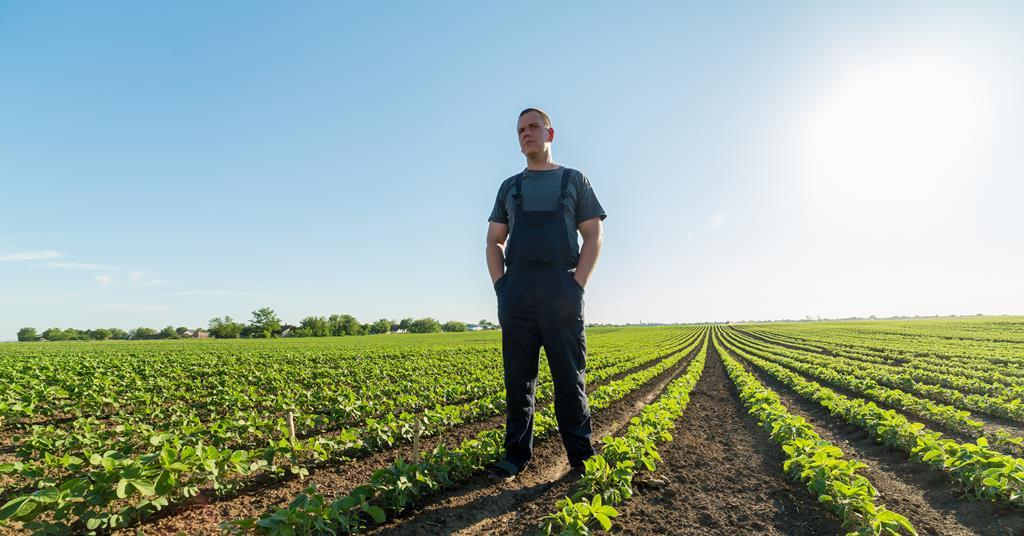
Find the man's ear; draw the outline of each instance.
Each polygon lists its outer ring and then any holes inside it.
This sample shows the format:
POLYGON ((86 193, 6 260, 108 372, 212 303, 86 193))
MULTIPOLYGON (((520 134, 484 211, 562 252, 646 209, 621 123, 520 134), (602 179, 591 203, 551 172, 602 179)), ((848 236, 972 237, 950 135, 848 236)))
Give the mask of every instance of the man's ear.
POLYGON ((546 141, 550 142, 553 141, 555 133, 554 129, 550 127, 547 128, 548 140, 546 141))

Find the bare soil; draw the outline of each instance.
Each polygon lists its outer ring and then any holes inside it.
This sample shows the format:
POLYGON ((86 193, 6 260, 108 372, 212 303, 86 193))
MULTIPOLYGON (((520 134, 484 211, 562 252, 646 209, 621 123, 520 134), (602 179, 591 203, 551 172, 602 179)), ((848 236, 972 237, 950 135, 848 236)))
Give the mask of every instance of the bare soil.
POLYGON ((905 452, 877 443, 868 432, 833 416, 818 404, 801 397, 786 386, 743 360, 739 360, 767 386, 776 392, 791 413, 805 417, 821 436, 841 449, 850 458, 858 459, 869 466, 861 471, 879 491, 880 502, 889 509, 906 516, 922 535, 1024 535, 1024 512, 1012 507, 962 499, 955 483, 940 472, 911 459, 905 452))
MULTIPOLYGON (((706 535, 761 534, 785 536, 842 534, 846 532, 802 485, 788 480, 782 472, 783 452, 744 409, 712 346, 702 375, 669 443, 658 449, 664 459, 653 476, 663 484, 643 486, 646 474, 639 475, 634 498, 619 507, 612 533, 627 535, 706 535)), ((908 517, 922 535, 1024 535, 1024 510, 962 499, 956 485, 942 473, 912 460, 906 453, 876 443, 867 432, 830 415, 827 411, 740 359, 764 384, 774 390, 792 413, 805 417, 822 437, 869 466, 861 471, 878 490, 882 505, 908 517)), ((507 534, 534 534, 542 517, 552 512, 556 501, 576 489, 558 434, 536 444, 534 458, 527 470, 512 481, 495 486, 481 476, 427 500, 416 509, 371 531, 376 535, 507 534)), ((312 482, 327 496, 337 496, 368 480, 373 471, 399 458, 412 456, 410 444, 355 460, 335 462, 312 470, 310 477, 257 485, 237 496, 217 501, 206 498, 181 506, 156 519, 121 533, 170 534, 218 534, 221 521, 260 515, 289 502, 312 482)), ((683 373, 692 355, 594 417, 594 439, 623 432, 632 416, 659 397, 668 383, 683 373)), ((452 444, 503 423, 504 415, 458 427, 441 437, 425 439, 420 448, 430 448, 442 442, 452 444)), ((674 352, 632 369, 628 374, 654 365, 674 352)), ((5 527, 0 534, 18 534, 14 527, 5 527)), ((625 377, 626 372, 606 381, 625 377)))
POLYGON ((844 534, 836 518, 821 507, 802 485, 787 480, 782 471, 783 453, 742 406, 735 388, 712 346, 702 377, 691 395, 691 400, 675 430, 673 441, 660 449, 664 461, 653 475, 667 484, 663 487, 651 488, 640 486, 634 498, 618 508, 620 515, 613 527, 613 533, 633 535, 685 535, 734 534, 805 535, 844 534))
MULTIPOLYGON (((639 486, 633 499, 617 508, 621 515, 613 527, 612 533, 643 535, 684 534, 763 534, 788 535, 842 533, 834 517, 819 507, 814 498, 783 477, 781 452, 743 409, 733 386, 713 352, 706 361, 704 373, 691 395, 691 401, 676 427, 672 441, 660 449, 664 460, 654 475, 666 483, 658 487, 639 486)), ((565 475, 564 454, 556 440, 548 440, 537 448, 544 451, 544 461, 534 474, 525 473, 511 483, 493 487, 481 482, 428 506, 409 521, 398 520, 378 532, 390 535, 425 534, 534 534, 543 516, 553 511, 555 502, 575 490, 575 482, 565 475)), ((609 415, 600 415, 602 433, 623 433, 630 417, 662 394, 665 385, 686 369, 683 363, 666 378, 660 378, 630 398, 625 406, 617 405, 609 415)))
MULTIPOLYGON (((138 528, 148 534, 218 534, 220 523, 242 518, 259 516, 289 503, 308 486, 315 484, 318 492, 329 498, 343 495, 369 480, 373 472, 399 458, 409 459, 412 454, 412 445, 404 444, 389 450, 348 461, 341 460, 310 469, 310 475, 304 479, 291 479, 254 485, 233 497, 217 500, 204 494, 192 501, 169 510, 148 520, 140 526, 120 531, 123 535, 134 534, 138 528)), ((500 426, 504 421, 504 414, 484 420, 459 426, 437 437, 422 439, 420 449, 430 449, 439 444, 456 445, 477 435, 482 431, 500 426)), ((598 384, 588 385, 588 391, 627 374, 650 367, 679 351, 673 351, 598 384)))
MULTIPOLYGON (((1020 437, 1024 437, 1024 423, 1018 422, 995 415, 991 415, 971 410, 971 419, 983 422, 984 434, 994 435, 998 429, 1020 437)), ((772 340, 750 332, 736 329, 738 333, 762 343, 781 347, 797 351, 808 352, 807 348, 802 348, 782 342, 772 340)), ((821 348, 818 353, 827 356, 834 356, 832 352, 821 348)), ((929 428, 938 428, 942 427, 941 423, 929 422, 929 428)), ((932 400, 943 405, 949 403, 939 400, 932 400)), ((962 438, 961 441, 968 441, 970 438, 962 438)), ((920 398, 929 398, 919 395, 915 395, 920 398)), ((958 409, 965 410, 968 408, 958 407, 958 409)), ((948 434, 949 430, 945 430, 948 434)))
MULTIPOLYGON (((995 416, 972 412, 970 418, 982 423, 982 433, 994 438, 996 431, 1000 430, 1024 438, 1024 427, 1019 423, 995 416)), ((900 409, 878 401, 874 401, 879 407, 899 413, 911 420, 923 423, 930 429, 943 432, 946 436, 955 439, 960 442, 975 442, 975 437, 966 433, 951 428, 940 422, 929 419, 923 416, 914 415, 900 409)), ((793 369, 785 367, 798 375, 822 384, 839 393, 851 398, 867 398, 863 395, 850 390, 809 376, 793 369)), ((907 391, 911 395, 923 400, 930 400, 937 404, 951 405, 946 402, 907 391)), ((1004 454, 1020 455, 1018 451, 1009 451, 1004 454)), ((965 410, 966 408, 953 405, 958 409, 965 410)), ((768 342, 780 347, 785 345, 768 342)))
MULTIPOLYGON (((520 506, 537 504, 539 509, 552 508, 554 502, 543 498, 561 496, 570 491, 574 483, 570 476, 568 463, 563 446, 556 435, 535 444, 533 458, 526 470, 510 482, 494 485, 482 476, 475 477, 465 484, 441 494, 420 505, 418 510, 378 527, 370 533, 379 535, 440 534, 462 534, 467 535, 504 533, 514 526, 520 506)), ((676 365, 606 409, 594 413, 594 441, 621 428, 646 405, 659 397, 666 385, 682 373, 696 350, 676 365)))
MULTIPOLYGON (((739 328, 733 328, 734 332, 750 338, 762 343, 774 345, 797 351, 809 352, 807 348, 788 343, 770 339, 759 334, 739 328)), ((808 341, 806 345, 817 349, 817 353, 828 356, 833 356, 834 354, 827 349, 819 347, 808 341)))

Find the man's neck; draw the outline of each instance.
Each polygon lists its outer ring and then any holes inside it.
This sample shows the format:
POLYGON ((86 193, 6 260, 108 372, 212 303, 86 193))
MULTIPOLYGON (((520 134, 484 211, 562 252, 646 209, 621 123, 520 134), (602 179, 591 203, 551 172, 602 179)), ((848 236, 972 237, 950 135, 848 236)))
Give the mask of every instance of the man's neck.
POLYGON ((556 169, 560 166, 554 163, 550 153, 546 153, 534 159, 528 158, 527 161, 527 169, 535 171, 543 171, 556 169))

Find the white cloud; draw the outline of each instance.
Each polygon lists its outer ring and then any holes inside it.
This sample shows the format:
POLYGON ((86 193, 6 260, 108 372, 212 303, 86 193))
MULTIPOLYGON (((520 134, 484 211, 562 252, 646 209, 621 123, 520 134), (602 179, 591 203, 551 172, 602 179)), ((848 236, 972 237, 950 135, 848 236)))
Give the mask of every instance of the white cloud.
MULTIPOLYGON (((93 263, 69 262, 51 262, 35 265, 39 267, 89 271, 95 271, 113 273, 123 273, 121 268, 113 266, 104 265, 93 263)), ((128 276, 131 281, 141 286, 164 286, 172 283, 172 281, 164 279, 156 278, 154 272, 136 270, 128 271, 128 276)), ((108 285, 114 281, 114 277, 110 275, 96 276, 94 277, 104 285, 108 285)))
POLYGON ((49 262, 36 266, 54 268, 77 270, 102 271, 109 271, 107 272, 117 271, 116 267, 101 265, 93 263, 65 262, 49 262))
POLYGON ((17 252, 0 255, 0 261, 18 261, 39 260, 59 257, 61 256, 58 252, 51 250, 44 250, 40 251, 17 252))
POLYGON ((157 278, 154 272, 136 270, 128 272, 129 278, 134 282, 142 286, 164 286, 172 283, 172 281, 164 279, 157 278))
POLYGON ((686 232, 686 239, 691 241, 694 239, 694 235, 692 232, 688 232, 687 234, 686 232))
POLYGON ((164 305, 136 304, 98 304, 94 305, 86 306, 87 309, 97 311, 117 312, 138 313, 152 313, 165 312, 170 310, 170 306, 164 305))
POLYGON ((192 290, 166 294, 169 296, 265 296, 270 295, 267 293, 260 292, 238 291, 209 290, 192 290))
POLYGON ((94 276, 95 279, 101 283, 101 285, 106 286, 110 285, 113 279, 113 276, 108 274, 99 274, 94 276))
POLYGON ((715 228, 720 227, 726 223, 727 219, 727 214, 720 212, 711 215, 709 219, 707 224, 709 228, 715 228))

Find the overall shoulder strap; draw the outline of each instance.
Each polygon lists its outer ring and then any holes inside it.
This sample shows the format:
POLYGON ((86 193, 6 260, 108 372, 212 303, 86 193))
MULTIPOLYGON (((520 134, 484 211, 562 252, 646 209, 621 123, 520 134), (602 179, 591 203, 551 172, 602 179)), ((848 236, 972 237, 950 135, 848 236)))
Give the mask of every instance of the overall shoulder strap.
POLYGON ((524 172, 519 173, 515 179, 512 193, 513 199, 517 208, 522 207, 522 198, 521 189, 524 172))
POLYGON ((570 171, 568 167, 563 167, 563 172, 561 176, 560 197, 560 201, 563 203, 568 203, 569 198, 568 185, 570 175, 570 171))

